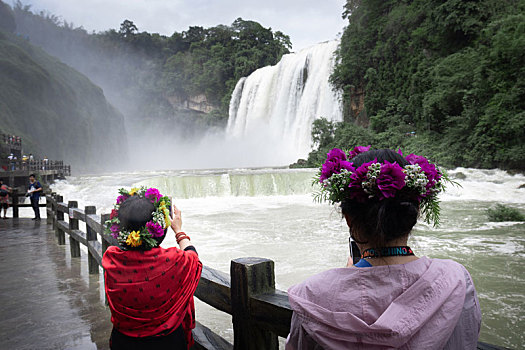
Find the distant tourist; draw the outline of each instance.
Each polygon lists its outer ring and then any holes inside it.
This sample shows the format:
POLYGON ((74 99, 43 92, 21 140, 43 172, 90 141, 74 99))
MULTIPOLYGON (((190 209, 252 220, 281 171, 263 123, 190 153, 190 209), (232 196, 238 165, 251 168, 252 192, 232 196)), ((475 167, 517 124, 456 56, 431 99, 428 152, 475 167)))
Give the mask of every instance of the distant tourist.
POLYGON ((43 161, 43 165, 42 170, 46 170, 48 167, 48 163, 49 161, 47 157, 44 157, 43 161))
POLYGON ((29 161, 34 161, 34 157, 32 153, 30 153, 29 156, 29 161))
POLYGON ((26 164, 29 159, 29 157, 28 156, 24 154, 22 157, 22 169, 25 170, 26 170, 26 164))
POLYGON ((293 313, 290 332, 286 344, 286 350, 320 349, 476 349, 481 323, 481 312, 473 282, 465 267, 455 261, 417 257, 407 243, 408 237, 420 214, 428 222, 440 220, 438 196, 448 179, 442 171, 423 157, 412 154, 405 156, 391 150, 372 150, 368 147, 357 147, 348 153, 338 149, 331 150, 318 176, 321 187, 320 198, 340 205, 356 247, 355 251, 356 263, 350 258, 346 268, 336 268, 320 273, 289 289, 289 300, 293 313))
POLYGON ((35 217, 31 220, 35 220, 40 221, 39 200, 43 189, 41 185, 36 179, 35 175, 31 174, 29 178, 30 183, 29 181, 28 190, 26 196, 29 196, 31 203, 31 205, 34 211, 35 217))
POLYGON ((110 349, 188 349, 193 345, 192 330, 195 326, 195 311, 193 297, 201 275, 202 265, 196 251, 189 238, 181 229, 182 224, 181 213, 174 205, 171 218, 168 209, 171 205, 169 198, 161 195, 156 188, 121 190, 107 225, 106 230, 118 241, 119 246, 110 246, 103 255, 102 264, 105 271, 105 290, 112 316, 113 328, 110 339, 110 349), (166 236, 169 226, 174 231, 176 241, 180 248, 173 247, 165 249, 159 246, 166 236))
POLYGON ((2 179, 0 179, 0 217, 2 208, 4 211, 3 219, 7 219, 7 210, 9 206, 9 193, 12 189, 11 188, 4 184, 2 179))
POLYGON ((7 158, 8 158, 9 162, 9 166, 10 170, 14 171, 15 170, 15 166, 14 162, 15 158, 12 152, 7 158))

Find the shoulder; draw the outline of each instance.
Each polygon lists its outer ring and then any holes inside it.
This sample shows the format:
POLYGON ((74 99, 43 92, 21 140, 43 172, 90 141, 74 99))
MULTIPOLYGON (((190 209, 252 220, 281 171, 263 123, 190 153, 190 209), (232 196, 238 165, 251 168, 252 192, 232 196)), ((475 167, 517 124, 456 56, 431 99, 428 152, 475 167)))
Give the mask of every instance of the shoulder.
POLYGON ((102 263, 104 268, 106 268, 104 265, 108 263, 114 259, 121 254, 122 254, 125 252, 116 246, 111 246, 107 248, 107 249, 104 253, 102 259, 102 263))
POLYGON ((293 286, 288 289, 288 293, 290 301, 297 300, 308 300, 315 303, 320 302, 325 299, 325 295, 335 295, 341 288, 357 278, 361 272, 362 269, 356 268, 335 268, 333 269, 327 270, 312 276, 300 283, 293 286))
POLYGON ((464 280, 467 275, 470 279, 470 276, 466 268, 461 264, 453 260, 447 259, 428 259, 430 263, 429 265, 429 269, 433 269, 445 274, 445 273, 449 275, 453 275, 460 279, 464 280))
POLYGON ((182 250, 177 247, 162 248, 158 247, 161 249, 163 255, 172 259, 188 261, 199 260, 199 258, 195 250, 182 250))

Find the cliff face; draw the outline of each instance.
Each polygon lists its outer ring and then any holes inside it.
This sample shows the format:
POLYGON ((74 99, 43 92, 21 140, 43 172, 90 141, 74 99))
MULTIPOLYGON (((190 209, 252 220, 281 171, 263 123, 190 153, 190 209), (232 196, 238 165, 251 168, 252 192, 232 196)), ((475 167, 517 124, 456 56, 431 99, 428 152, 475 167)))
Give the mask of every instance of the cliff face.
POLYGON ((202 94, 194 96, 190 96, 186 98, 181 96, 175 95, 169 96, 168 100, 174 109, 184 109, 199 112, 206 113, 210 113, 213 111, 218 109, 219 107, 208 102, 206 95, 202 94))
POLYGON ((2 132, 23 136, 25 150, 41 157, 46 156, 51 159, 60 159, 71 164, 74 172, 89 172, 116 169, 128 158, 123 116, 108 103, 101 89, 80 73, 47 54, 42 50, 29 44, 26 40, 4 32, 0 32, 0 127, 2 132))

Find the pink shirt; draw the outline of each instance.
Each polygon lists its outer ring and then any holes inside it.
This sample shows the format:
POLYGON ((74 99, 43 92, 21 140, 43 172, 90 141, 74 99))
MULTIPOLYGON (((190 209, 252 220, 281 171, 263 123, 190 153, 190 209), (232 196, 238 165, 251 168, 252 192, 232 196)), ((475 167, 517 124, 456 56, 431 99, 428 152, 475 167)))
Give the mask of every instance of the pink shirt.
POLYGON ((481 323, 481 314, 479 304, 473 284, 469 274, 463 266, 451 260, 422 258, 405 264, 372 267, 366 268, 342 268, 332 269, 311 277, 305 281, 290 288, 288 292, 291 307, 294 311, 291 329, 286 346, 286 350, 323 349, 476 349, 481 323))

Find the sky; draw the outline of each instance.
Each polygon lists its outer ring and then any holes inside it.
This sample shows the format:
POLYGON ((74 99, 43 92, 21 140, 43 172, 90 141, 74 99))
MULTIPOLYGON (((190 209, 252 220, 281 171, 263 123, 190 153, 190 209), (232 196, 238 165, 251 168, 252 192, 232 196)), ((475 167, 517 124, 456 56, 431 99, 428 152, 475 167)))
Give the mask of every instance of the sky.
POLYGON ((290 36, 293 46, 293 52, 320 42, 338 38, 346 23, 341 16, 345 0, 202 0, 22 0, 22 4, 31 5, 33 12, 45 10, 89 31, 100 31, 119 28, 124 19, 132 20, 140 31, 146 31, 170 36, 175 31, 180 32, 187 30, 189 26, 211 27, 220 24, 230 25, 238 16, 246 20, 255 20, 265 27, 271 27, 273 31, 279 30, 290 36))

